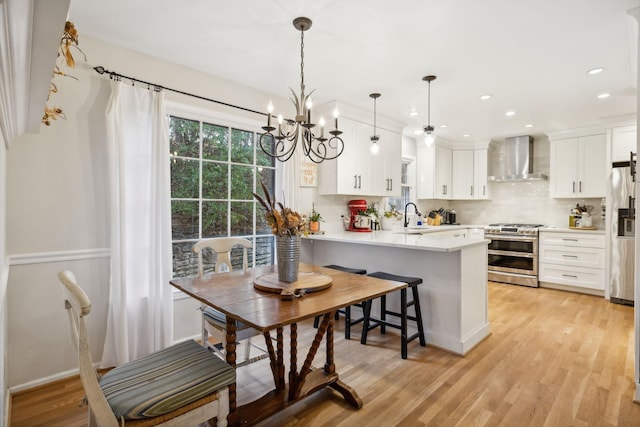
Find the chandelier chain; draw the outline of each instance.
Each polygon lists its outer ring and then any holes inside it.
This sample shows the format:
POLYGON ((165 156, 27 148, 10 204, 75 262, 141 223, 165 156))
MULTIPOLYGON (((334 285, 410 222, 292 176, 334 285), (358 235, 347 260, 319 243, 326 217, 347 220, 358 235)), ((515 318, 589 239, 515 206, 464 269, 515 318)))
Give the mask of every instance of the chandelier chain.
POLYGON ((304 94, 304 31, 301 31, 301 46, 300 50, 301 62, 300 68, 301 82, 301 89, 304 94))

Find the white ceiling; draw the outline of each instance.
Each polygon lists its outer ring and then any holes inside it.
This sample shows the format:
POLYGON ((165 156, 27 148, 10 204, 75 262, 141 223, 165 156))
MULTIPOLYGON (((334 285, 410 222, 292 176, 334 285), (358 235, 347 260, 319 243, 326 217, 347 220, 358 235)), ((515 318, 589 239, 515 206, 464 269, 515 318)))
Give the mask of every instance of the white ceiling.
MULTIPOLYGON (((300 34, 292 25, 293 18, 305 16, 313 20, 313 27, 305 33, 305 82, 308 90, 315 89, 316 104, 335 100, 373 111, 372 91, 383 94, 377 101, 378 114, 406 123, 406 135, 427 124, 427 85, 421 78, 430 73, 438 77, 431 85, 431 120, 439 135, 453 142, 495 140, 524 134, 539 135, 548 132, 605 123, 636 112, 638 23, 626 13, 640 6, 640 0, 249 0, 224 1, 204 0, 72 0, 69 17, 80 33, 174 62, 283 97, 288 95, 290 87, 299 92, 300 76, 300 34), (595 67, 605 67, 605 72, 592 76, 586 72, 595 67), (488 101, 480 101, 479 96, 488 92, 494 96, 488 101), (597 99, 598 93, 609 92, 609 99, 597 99), (413 107, 421 113, 415 117, 408 116, 413 107), (517 113, 511 118, 504 116, 509 109, 517 113)), ((291 115, 294 107, 286 104, 284 113, 291 115)), ((266 110, 266 106, 246 106, 266 110)))

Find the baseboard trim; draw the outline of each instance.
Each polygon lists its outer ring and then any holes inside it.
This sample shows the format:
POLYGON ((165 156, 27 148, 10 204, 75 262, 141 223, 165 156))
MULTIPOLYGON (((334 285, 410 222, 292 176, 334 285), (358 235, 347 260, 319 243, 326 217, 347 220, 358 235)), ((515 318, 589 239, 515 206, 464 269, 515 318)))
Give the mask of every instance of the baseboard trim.
MULTIPOLYGON (((66 379, 73 376, 79 376, 79 369, 74 369, 62 372, 46 377, 41 378, 25 383, 9 387, 9 396, 13 394, 39 387, 57 381, 66 379)), ((97 368, 98 364, 94 364, 97 368)))
POLYGON ((18 265, 38 264, 47 263, 89 259, 104 258, 110 257, 110 248, 98 248, 96 249, 89 249, 45 252, 9 255, 9 265, 13 266, 18 265))

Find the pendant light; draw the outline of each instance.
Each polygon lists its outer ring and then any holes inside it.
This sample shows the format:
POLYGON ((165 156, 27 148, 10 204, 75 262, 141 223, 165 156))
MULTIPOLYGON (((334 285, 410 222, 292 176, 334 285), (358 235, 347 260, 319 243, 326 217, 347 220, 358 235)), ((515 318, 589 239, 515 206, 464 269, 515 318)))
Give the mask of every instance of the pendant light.
POLYGON ((325 122, 322 116, 319 121, 319 130, 313 131, 316 126, 311 120, 312 101, 310 97, 314 90, 305 94, 304 69, 304 33, 311 28, 312 22, 308 17, 299 17, 293 20, 293 27, 300 32, 300 93, 296 94, 291 88, 291 99, 296 109, 295 120, 284 119, 281 114, 277 116, 277 128, 271 124, 272 118, 273 106, 270 101, 268 106, 267 125, 262 127, 265 132, 260 136, 259 145, 265 154, 284 162, 293 156, 299 141, 304 154, 314 163, 320 163, 325 160, 335 159, 340 156, 344 148, 344 141, 339 137, 342 133, 338 128, 338 111, 334 109, 334 129, 329 131, 329 135, 325 137, 325 122))
POLYGON ((435 141, 434 128, 431 124, 430 117, 430 85, 432 81, 436 79, 436 75, 423 76, 422 80, 428 82, 428 126, 424 127, 425 139, 425 144, 429 147, 433 145, 435 141))
POLYGON ((371 145, 370 150, 371 148, 371 153, 375 155, 379 152, 379 136, 377 135, 376 116, 376 100, 382 95, 379 93, 373 93, 369 95, 373 100, 374 102, 374 129, 373 136, 371 136, 371 145))

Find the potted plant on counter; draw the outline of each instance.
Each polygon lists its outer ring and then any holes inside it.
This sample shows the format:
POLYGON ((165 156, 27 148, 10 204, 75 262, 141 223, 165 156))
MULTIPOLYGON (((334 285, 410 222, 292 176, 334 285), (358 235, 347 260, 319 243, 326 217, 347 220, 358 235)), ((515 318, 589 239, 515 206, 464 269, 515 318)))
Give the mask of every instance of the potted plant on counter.
POLYGON ((392 204, 389 209, 384 211, 381 220, 381 226, 383 230, 390 230, 394 228, 402 227, 402 220, 403 214, 397 210, 397 206, 392 204))
POLYGON ((320 221, 322 221, 323 220, 320 213, 315 210, 315 204, 312 204, 312 212, 310 216, 309 217, 309 231, 312 232, 318 232, 320 228, 320 221))

